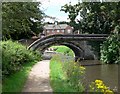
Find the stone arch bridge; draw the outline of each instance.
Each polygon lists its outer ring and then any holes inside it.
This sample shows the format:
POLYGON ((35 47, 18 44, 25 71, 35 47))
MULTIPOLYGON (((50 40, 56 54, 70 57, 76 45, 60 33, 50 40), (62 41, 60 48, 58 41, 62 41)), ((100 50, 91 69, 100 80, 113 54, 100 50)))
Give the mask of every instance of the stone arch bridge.
POLYGON ((91 46, 87 44, 87 41, 103 41, 109 36, 105 34, 78 34, 80 35, 76 34, 78 35, 54 35, 48 36, 41 38, 38 39, 31 44, 29 45, 28 49, 35 50, 39 49, 42 53, 43 52, 48 48, 51 46, 56 45, 64 45, 68 47, 73 50, 76 60, 77 58, 88 59, 92 59, 90 58, 94 59, 94 55, 90 47, 91 46))

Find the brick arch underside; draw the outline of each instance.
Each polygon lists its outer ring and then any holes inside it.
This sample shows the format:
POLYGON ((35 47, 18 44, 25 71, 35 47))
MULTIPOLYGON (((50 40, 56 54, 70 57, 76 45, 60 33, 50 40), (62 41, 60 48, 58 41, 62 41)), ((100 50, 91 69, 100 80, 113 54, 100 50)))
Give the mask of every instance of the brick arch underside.
POLYGON ((41 51, 42 53, 48 48, 55 45, 62 45, 66 46, 72 50, 74 52, 75 56, 75 60, 79 58, 82 59, 84 58, 84 51, 81 47, 80 48, 78 44, 71 42, 56 42, 52 41, 54 42, 50 42, 41 46, 37 45, 39 46, 36 46, 35 51, 37 49, 41 51))

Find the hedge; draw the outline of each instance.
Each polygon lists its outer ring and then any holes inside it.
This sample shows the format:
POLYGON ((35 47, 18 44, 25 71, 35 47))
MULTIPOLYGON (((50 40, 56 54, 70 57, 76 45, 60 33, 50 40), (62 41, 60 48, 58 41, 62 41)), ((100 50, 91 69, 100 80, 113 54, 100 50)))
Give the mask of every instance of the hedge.
POLYGON ((0 51, 2 51, 2 72, 3 77, 6 76, 7 76, 15 72, 16 71, 20 71, 18 70, 22 69, 22 65, 25 63, 27 63, 37 60, 37 61, 42 58, 41 57, 40 53, 31 51, 26 49, 26 47, 21 44, 16 42, 13 42, 10 40, 6 41, 0 41, 0 42, 2 45, 2 50, 1 49, 0 51))

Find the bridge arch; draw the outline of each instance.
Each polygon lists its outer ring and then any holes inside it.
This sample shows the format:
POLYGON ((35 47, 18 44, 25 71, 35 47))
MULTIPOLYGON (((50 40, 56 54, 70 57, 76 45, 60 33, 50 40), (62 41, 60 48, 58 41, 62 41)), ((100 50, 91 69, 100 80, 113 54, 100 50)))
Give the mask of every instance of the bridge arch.
POLYGON ((109 36, 105 34, 86 34, 72 35, 62 35, 58 34, 60 35, 54 35, 43 37, 45 38, 38 39, 29 46, 28 49, 31 49, 31 47, 33 51, 34 50, 39 46, 46 45, 44 44, 49 43, 53 41, 58 42, 62 42, 60 41, 64 42, 77 41, 82 41, 86 40, 91 41, 97 41, 95 40, 100 41, 106 40, 105 39, 109 36))
POLYGON ((57 43, 51 42, 53 43, 50 43, 46 45, 41 49, 40 48, 41 52, 43 52, 48 48, 51 46, 56 45, 62 45, 66 46, 71 49, 74 53, 76 58, 79 57, 79 58, 83 58, 84 56, 84 50, 81 48, 76 44, 71 42, 57 43))
POLYGON ((57 43, 53 41, 53 42, 48 43, 44 45, 41 47, 42 46, 37 46, 35 50, 39 49, 42 53, 48 48, 54 45, 62 45, 66 46, 72 50, 74 52, 75 56, 75 60, 79 59, 77 58, 83 59, 84 57, 84 50, 76 44, 72 42, 61 42, 57 43))
MULTIPOLYGON (((43 38, 37 40, 31 44, 28 48, 29 49, 35 50, 39 48, 40 46, 40 51, 44 51, 44 49, 48 48, 48 47, 53 45, 55 44, 60 45, 64 45, 68 47, 73 50, 73 53, 74 51, 76 57, 80 57, 85 58, 83 57, 88 57, 88 54, 87 49, 83 44, 83 48, 81 45, 81 47, 76 44, 78 43, 73 43, 74 41, 77 42, 78 42, 78 41, 82 43, 82 41, 97 41, 95 40, 100 41, 106 40, 105 39, 109 36, 105 34, 80 34, 78 35, 55 35, 47 36, 43 38), (85 51, 85 55, 84 53, 85 51)), ((91 56, 90 53, 89 56, 91 56)), ((86 45, 88 48, 87 44, 86 45)), ((84 42, 83 43, 84 45, 84 42)))

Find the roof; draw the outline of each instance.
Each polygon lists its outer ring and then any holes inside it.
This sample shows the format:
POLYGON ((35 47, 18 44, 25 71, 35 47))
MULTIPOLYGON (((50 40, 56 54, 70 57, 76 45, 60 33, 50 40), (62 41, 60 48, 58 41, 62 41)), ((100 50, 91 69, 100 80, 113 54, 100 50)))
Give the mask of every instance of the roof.
POLYGON ((59 25, 51 24, 47 24, 43 27, 46 29, 64 29, 68 26, 70 25, 64 24, 57 24, 59 25))

